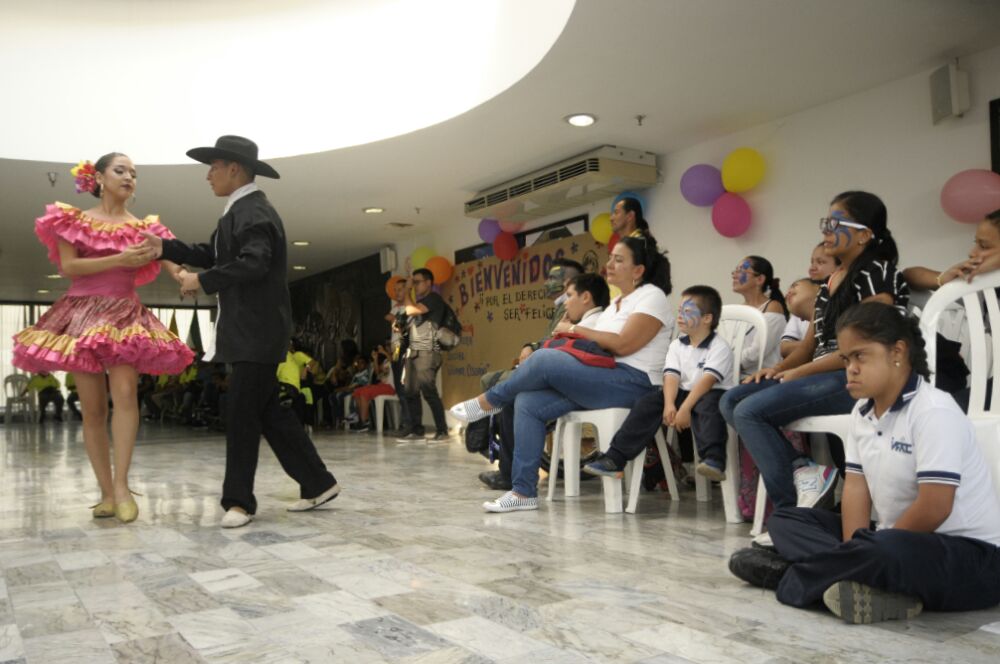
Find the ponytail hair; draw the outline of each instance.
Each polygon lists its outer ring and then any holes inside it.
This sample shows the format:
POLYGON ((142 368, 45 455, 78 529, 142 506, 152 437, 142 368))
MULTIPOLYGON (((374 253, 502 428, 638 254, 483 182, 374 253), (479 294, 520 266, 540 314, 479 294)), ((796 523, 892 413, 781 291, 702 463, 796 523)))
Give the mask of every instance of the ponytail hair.
POLYGON ((765 278, 762 289, 768 296, 772 300, 778 302, 781 306, 784 316, 787 320, 789 314, 785 298, 780 289, 779 279, 774 276, 773 266, 767 259, 760 256, 752 255, 747 257, 752 269, 765 278))
POLYGON ((847 191, 838 195, 831 201, 831 205, 838 204, 844 208, 852 220, 867 227, 872 232, 872 238, 865 246, 862 252, 851 265, 839 287, 829 300, 829 315, 824 316, 824 330, 829 338, 835 335, 835 323, 839 316, 856 303, 852 286, 861 270, 874 261, 884 261, 894 266, 898 261, 898 253, 897 246, 887 225, 887 209, 879 197, 868 192, 860 191, 847 191))
POLYGON ((664 294, 669 296, 672 290, 670 263, 665 254, 660 252, 655 239, 651 234, 645 234, 640 237, 628 237, 620 239, 619 244, 627 247, 631 254, 635 265, 641 265, 645 268, 642 277, 642 284, 650 283, 663 290, 664 294))
POLYGON ((648 235, 649 227, 648 221, 644 218, 642 206, 641 202, 637 199, 633 197, 626 197, 620 200, 623 202, 623 209, 626 213, 631 212, 635 214, 636 229, 648 235))
POLYGON ((852 306, 837 319, 836 326, 837 334, 849 328, 866 340, 879 343, 890 348, 902 340, 907 346, 909 362, 913 371, 929 381, 930 373, 924 338, 920 330, 918 320, 914 317, 904 315, 894 306, 879 302, 865 302, 852 306))

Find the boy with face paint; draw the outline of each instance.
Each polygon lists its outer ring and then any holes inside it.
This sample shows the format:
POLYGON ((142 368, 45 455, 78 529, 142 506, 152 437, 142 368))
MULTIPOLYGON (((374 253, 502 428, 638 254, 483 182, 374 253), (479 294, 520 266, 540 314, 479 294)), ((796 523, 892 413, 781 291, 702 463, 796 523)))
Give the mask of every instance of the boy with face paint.
POLYGON ((663 388, 641 398, 633 407, 624 423, 615 436, 608 451, 583 469, 587 474, 621 478, 626 464, 646 447, 661 425, 672 426, 679 432, 692 429, 701 462, 696 469, 699 474, 716 481, 725 480, 727 428, 719 409, 719 401, 726 390, 735 384, 734 356, 728 344, 715 333, 721 315, 722 303, 719 293, 709 286, 692 286, 683 292, 677 323, 682 334, 670 344, 665 363, 663 388))

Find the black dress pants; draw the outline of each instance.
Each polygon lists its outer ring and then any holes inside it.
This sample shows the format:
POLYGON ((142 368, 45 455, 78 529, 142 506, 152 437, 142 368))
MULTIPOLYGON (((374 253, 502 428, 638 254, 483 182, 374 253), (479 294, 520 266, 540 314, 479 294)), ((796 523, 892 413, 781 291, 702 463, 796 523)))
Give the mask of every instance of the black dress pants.
MULTIPOLYGON (((662 425, 664 395, 662 390, 655 390, 640 398, 632 407, 626 419, 614 437, 606 454, 620 467, 624 467, 627 462, 636 457, 652 442, 656 433, 662 425)), ((728 433, 726 424, 719 410, 719 401, 724 392, 720 390, 711 390, 698 401, 692 410, 691 429, 697 445, 700 458, 714 460, 725 469, 726 461, 726 444, 728 433)), ((688 396, 688 392, 679 389, 675 403, 680 406, 688 396)))
POLYGON ((327 470, 314 445, 296 416, 291 410, 280 406, 276 373, 277 364, 238 362, 232 364, 227 395, 226 422, 227 457, 222 502, 222 508, 241 507, 251 514, 256 513, 257 504, 253 491, 255 473, 258 461, 261 435, 265 438, 285 472, 300 485, 300 498, 315 498, 336 484, 334 476, 327 470))
POLYGON ((872 530, 858 528, 849 542, 842 542, 842 522, 839 514, 819 509, 787 507, 776 510, 768 520, 768 529, 778 553, 793 563, 784 574, 777 588, 777 600, 789 605, 803 608, 819 601, 830 586, 841 581, 854 581, 876 588, 919 598, 926 609, 937 611, 962 611, 983 609, 1000 605, 1000 548, 976 539, 932 533, 919 533, 897 529, 872 530))
POLYGON ((404 377, 404 395, 407 412, 411 422, 410 432, 419 434, 423 433, 421 395, 431 409, 437 433, 447 433, 447 425, 442 402, 437 390, 436 381, 437 373, 442 363, 441 353, 432 351, 414 351, 410 350, 405 360, 404 377))

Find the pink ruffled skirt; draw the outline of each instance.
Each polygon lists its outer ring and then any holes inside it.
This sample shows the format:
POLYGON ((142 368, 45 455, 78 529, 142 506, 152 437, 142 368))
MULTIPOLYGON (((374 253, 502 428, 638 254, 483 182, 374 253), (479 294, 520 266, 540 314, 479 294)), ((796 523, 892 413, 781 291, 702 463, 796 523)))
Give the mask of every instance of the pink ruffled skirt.
POLYGON ((26 371, 63 371, 89 373, 100 373, 114 365, 130 365, 140 373, 155 374, 178 374, 192 362, 194 353, 172 333, 133 295, 122 297, 99 295, 66 295, 58 299, 36 324, 15 335, 14 365, 26 371))

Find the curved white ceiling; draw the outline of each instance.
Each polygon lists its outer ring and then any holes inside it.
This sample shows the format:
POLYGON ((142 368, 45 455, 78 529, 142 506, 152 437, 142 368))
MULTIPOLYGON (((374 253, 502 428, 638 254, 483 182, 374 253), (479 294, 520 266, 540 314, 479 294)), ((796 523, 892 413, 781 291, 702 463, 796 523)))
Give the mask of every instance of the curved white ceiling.
POLYGON ((521 79, 545 56, 567 23, 576 0, 210 0, 80 1, 59 0, 5 6, 0 29, 0 85, 5 101, 0 110, 0 158, 69 162, 120 149, 142 164, 189 163, 184 151, 197 145, 211 145, 217 136, 230 133, 248 136, 259 144, 262 158, 284 157, 362 144, 410 132, 454 117, 488 100, 521 79))

